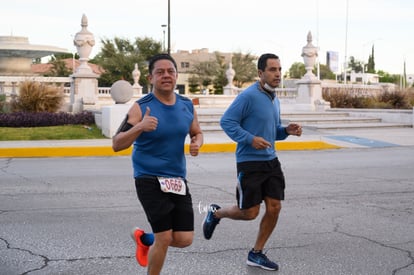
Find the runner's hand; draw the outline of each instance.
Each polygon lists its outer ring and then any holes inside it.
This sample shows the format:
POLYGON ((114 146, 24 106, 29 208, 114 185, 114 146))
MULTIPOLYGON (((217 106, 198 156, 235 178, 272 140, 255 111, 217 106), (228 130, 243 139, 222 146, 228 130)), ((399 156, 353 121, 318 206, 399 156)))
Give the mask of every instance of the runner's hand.
POLYGON ((267 141, 261 137, 256 136, 253 138, 252 147, 255 148, 257 150, 261 150, 269 148, 271 148, 271 143, 267 141))
POLYGON ((141 126, 144 132, 148 132, 153 131, 157 129, 158 121, 158 120, 156 117, 152 116, 150 116, 150 109, 147 105, 146 110, 146 111, 141 122, 141 126))

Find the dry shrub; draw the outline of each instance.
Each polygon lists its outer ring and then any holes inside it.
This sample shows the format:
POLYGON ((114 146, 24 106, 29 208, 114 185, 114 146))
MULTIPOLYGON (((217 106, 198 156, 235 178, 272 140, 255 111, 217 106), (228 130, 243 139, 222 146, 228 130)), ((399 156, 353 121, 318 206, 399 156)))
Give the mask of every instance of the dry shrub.
POLYGON ((331 92, 323 91, 323 99, 329 102, 330 102, 332 108, 364 108, 369 99, 365 97, 352 95, 342 90, 335 90, 331 92))
POLYGON ((383 92, 375 96, 359 96, 352 93, 346 91, 345 89, 341 90, 333 90, 329 91, 325 89, 322 93, 323 99, 331 103, 331 108, 361 108, 384 109, 409 109, 413 107, 414 101, 414 93, 409 91, 396 91, 388 92, 390 91, 383 92))
POLYGON ((407 100, 410 105, 411 109, 412 108, 414 107, 414 87, 412 87, 408 89, 407 92, 407 100))
POLYGON ((49 112, 53 113, 58 111, 62 105, 64 100, 64 96, 63 89, 55 86, 56 85, 51 85, 34 81, 25 81, 20 84, 19 91, 19 95, 13 100, 12 105, 12 111, 17 112, 17 111, 28 112, 49 112))
POLYGON ((395 91, 393 92, 385 92, 381 94, 377 97, 378 102, 385 103, 389 108, 398 109, 406 109, 410 108, 410 105, 408 100, 408 96, 407 92, 403 91, 395 91))

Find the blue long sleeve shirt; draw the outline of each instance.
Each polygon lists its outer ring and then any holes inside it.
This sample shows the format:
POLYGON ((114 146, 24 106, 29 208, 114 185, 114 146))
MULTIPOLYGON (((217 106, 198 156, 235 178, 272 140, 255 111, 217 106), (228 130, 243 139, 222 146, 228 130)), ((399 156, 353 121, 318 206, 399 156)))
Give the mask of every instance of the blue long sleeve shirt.
POLYGON ((270 94, 260 89, 260 83, 256 82, 239 94, 225 112, 220 121, 220 125, 228 136, 237 143, 236 154, 236 162, 255 161, 265 161, 273 159, 277 156, 275 148, 275 141, 286 139, 288 135, 281 123, 280 114, 280 103, 277 97, 272 98, 270 94), (259 150, 253 148, 252 143, 254 136, 260 136, 272 144, 271 148, 259 150))

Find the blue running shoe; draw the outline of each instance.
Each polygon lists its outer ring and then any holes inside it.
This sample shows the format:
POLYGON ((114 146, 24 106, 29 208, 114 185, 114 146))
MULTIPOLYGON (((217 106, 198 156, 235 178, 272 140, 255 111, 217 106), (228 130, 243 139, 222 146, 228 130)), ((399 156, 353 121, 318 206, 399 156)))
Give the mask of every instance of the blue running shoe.
POLYGON ((216 226, 219 223, 220 219, 215 217, 214 213, 219 209, 221 208, 221 207, 215 204, 211 204, 204 220, 203 225, 203 232, 205 239, 209 240, 212 236, 216 226))
POLYGON ((279 269, 278 265, 274 262, 268 259, 266 255, 262 253, 262 251, 257 252, 253 252, 253 250, 251 250, 248 255, 247 264, 247 265, 257 267, 259 267, 266 270, 273 270, 275 271, 279 269))

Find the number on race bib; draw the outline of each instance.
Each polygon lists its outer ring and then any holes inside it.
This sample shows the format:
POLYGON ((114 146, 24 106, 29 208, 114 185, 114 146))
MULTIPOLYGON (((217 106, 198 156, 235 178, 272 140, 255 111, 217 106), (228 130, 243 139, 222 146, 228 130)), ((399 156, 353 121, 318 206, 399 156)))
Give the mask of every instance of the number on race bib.
POLYGON ((158 177, 158 182, 159 180, 161 190, 164 192, 168 193, 172 193, 181 195, 185 195, 186 193, 186 188, 185 181, 181 178, 174 177, 172 178, 162 177, 158 177))

